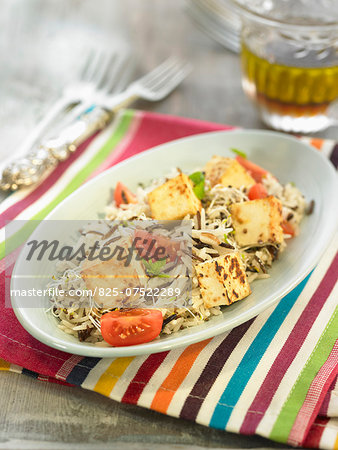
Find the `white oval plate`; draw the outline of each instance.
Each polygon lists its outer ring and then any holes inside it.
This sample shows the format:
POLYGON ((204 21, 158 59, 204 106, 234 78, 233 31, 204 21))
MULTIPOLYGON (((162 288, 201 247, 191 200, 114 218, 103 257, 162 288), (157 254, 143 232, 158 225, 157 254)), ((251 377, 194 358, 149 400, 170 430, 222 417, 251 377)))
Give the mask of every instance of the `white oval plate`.
MULTIPOLYGON (((330 163, 315 149, 290 136, 268 131, 226 131, 207 133, 174 141, 159 146, 120 163, 85 184, 60 203, 48 216, 48 220, 73 219, 85 220, 97 218, 97 214, 103 211, 111 197, 111 190, 119 179, 131 189, 136 188, 138 182, 149 182, 152 178, 164 175, 173 167, 179 167, 184 171, 190 172, 203 166, 212 155, 234 156, 229 148, 238 148, 247 153, 249 159, 271 171, 283 183, 294 181, 309 202, 312 198, 315 202, 314 213, 303 220, 301 227, 301 234, 289 242, 286 250, 270 271, 271 278, 257 281, 252 284, 252 294, 246 299, 224 308, 223 314, 195 327, 172 334, 142 345, 116 348, 99 347, 92 344, 82 343, 72 336, 67 335, 57 328, 57 319, 45 312, 48 302, 48 298, 41 298, 41 308, 17 308, 19 299, 12 297, 12 304, 18 319, 28 332, 43 343, 66 352, 93 357, 116 357, 147 354, 164 351, 194 343, 217 335, 233 328, 254 317, 279 300, 303 280, 316 264, 331 240, 336 226, 336 174, 330 163)), ((26 262, 19 257, 12 274, 20 273, 20 266, 26 262)), ((18 282, 13 276, 11 289, 15 291, 18 282)))

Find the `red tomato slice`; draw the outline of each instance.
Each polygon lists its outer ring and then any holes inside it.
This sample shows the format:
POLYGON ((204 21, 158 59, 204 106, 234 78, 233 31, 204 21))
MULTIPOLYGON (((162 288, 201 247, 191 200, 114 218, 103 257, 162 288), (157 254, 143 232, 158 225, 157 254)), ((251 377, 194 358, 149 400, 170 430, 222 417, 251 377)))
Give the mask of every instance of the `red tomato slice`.
POLYGON ((261 167, 250 161, 238 155, 237 157, 236 155, 236 160, 245 168, 254 179, 257 183, 261 182, 262 178, 268 174, 268 171, 267 171, 261 167))
POLYGON ((136 203, 137 201, 136 196, 125 186, 120 182, 118 182, 115 189, 114 194, 114 199, 117 206, 119 206, 122 204, 136 203))
POLYGON ((284 220, 281 225, 282 229, 284 234, 287 234, 293 236, 295 235, 295 231, 292 225, 293 224, 291 224, 285 220, 284 220))
POLYGON ((163 323, 162 313, 160 311, 151 309, 130 309, 126 310, 117 310, 104 314, 101 318, 101 332, 104 340, 111 345, 116 347, 123 346, 139 345, 153 340, 160 334, 163 323))
POLYGON ((264 185, 260 183, 257 183, 251 187, 248 193, 248 196, 250 200, 263 199, 267 197, 268 195, 268 193, 264 185))
POLYGON ((150 233, 145 230, 135 230, 134 237, 135 246, 139 253, 140 257, 150 259, 157 255, 156 260, 169 256, 170 261, 175 261, 177 253, 180 247, 180 243, 172 240, 163 236, 150 233), (159 248, 164 248, 166 251, 164 255, 159 253, 159 248))

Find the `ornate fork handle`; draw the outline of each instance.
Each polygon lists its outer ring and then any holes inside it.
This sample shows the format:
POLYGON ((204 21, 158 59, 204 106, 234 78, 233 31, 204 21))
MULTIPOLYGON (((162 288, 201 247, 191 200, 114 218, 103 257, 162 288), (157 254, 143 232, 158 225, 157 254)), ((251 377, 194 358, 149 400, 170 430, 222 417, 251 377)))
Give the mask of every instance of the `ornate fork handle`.
POLYGON ((96 131, 104 127, 112 119, 114 112, 140 98, 150 101, 157 101, 161 100, 174 90, 191 71, 191 65, 171 57, 147 74, 130 84, 128 88, 116 95, 101 98, 97 103, 101 105, 88 110, 68 128, 64 129, 58 138, 50 140, 40 147, 29 153, 25 159, 14 162, 3 171, 0 187, 4 190, 15 190, 22 186, 28 186, 41 181, 48 175, 49 171, 61 161, 65 160, 78 146, 82 142, 96 131))
POLYGON ((16 190, 21 187, 28 186, 39 182, 47 176, 48 174, 58 163, 67 159, 71 153, 75 151, 81 143, 96 132, 104 128, 112 119, 113 113, 99 106, 94 106, 81 115, 74 123, 64 129, 56 139, 50 139, 37 148, 28 153, 26 157, 13 162, 3 170, 0 188, 5 191, 16 190))

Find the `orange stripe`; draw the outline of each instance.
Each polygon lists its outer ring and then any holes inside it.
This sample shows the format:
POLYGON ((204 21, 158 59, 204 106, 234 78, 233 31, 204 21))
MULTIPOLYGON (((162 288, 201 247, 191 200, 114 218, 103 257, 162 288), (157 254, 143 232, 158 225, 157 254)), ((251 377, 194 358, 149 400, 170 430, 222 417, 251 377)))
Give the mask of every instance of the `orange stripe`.
POLYGON ((191 345, 185 349, 164 381, 156 393, 150 408, 165 414, 175 393, 185 378, 199 354, 212 339, 209 339, 198 343, 191 345))
POLYGON ((0 370, 4 370, 8 371, 10 368, 10 363, 9 363, 6 361, 2 359, 0 359, 0 370))
POLYGON ((310 144, 319 150, 321 150, 322 146, 323 146, 324 140, 319 138, 313 138, 310 140, 310 144))

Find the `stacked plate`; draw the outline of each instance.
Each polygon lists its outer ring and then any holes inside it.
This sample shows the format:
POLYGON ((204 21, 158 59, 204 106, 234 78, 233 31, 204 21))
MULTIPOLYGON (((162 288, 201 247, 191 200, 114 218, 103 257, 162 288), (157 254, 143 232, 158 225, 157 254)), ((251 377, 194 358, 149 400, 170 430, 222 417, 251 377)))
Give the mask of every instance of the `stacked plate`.
POLYGON ((241 22, 237 13, 230 8, 226 0, 187 0, 185 9, 189 16, 200 29, 211 38, 230 50, 236 53, 239 53, 240 47, 240 40, 241 22))

